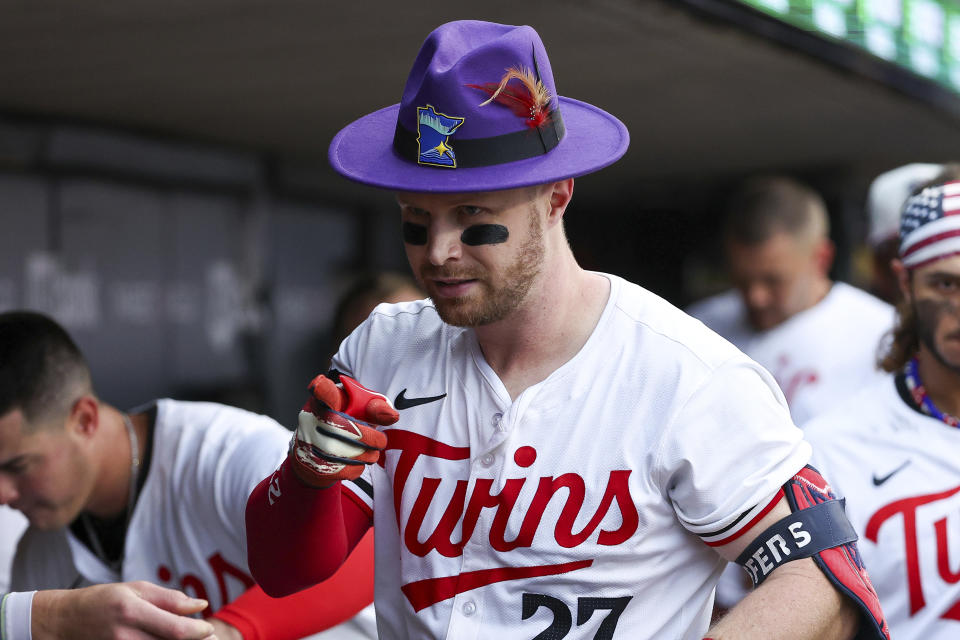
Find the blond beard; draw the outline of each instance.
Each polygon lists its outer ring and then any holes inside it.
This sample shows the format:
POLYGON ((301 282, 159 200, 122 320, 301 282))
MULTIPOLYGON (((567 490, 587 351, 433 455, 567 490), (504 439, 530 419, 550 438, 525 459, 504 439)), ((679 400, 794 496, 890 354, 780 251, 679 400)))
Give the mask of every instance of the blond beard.
MULTIPOLYGON (((496 288, 483 278, 477 277, 481 295, 479 300, 468 297, 458 298, 433 298, 434 304, 442 320, 448 324, 461 327, 475 327, 491 324, 504 319, 517 309, 525 299, 542 268, 545 252, 542 228, 539 217, 534 210, 531 210, 528 238, 521 247, 515 261, 506 268, 503 275, 504 284, 496 288)), ((481 273, 470 277, 486 276, 487 272, 481 273)))

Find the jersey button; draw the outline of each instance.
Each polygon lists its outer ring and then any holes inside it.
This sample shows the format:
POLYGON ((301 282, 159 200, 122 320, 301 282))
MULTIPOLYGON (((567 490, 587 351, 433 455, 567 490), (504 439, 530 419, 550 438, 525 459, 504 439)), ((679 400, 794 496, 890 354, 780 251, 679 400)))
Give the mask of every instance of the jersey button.
POLYGON ((491 418, 491 422, 493 426, 498 426, 502 420, 503 414, 499 412, 497 412, 493 414, 491 418))
POLYGON ((469 600, 463 604, 462 609, 463 614, 468 617, 473 615, 476 611, 476 606, 474 602, 469 600))
POLYGON ((487 455, 482 456, 480 460, 482 466, 490 468, 493 464, 495 459, 493 455, 489 454, 485 454, 487 455))

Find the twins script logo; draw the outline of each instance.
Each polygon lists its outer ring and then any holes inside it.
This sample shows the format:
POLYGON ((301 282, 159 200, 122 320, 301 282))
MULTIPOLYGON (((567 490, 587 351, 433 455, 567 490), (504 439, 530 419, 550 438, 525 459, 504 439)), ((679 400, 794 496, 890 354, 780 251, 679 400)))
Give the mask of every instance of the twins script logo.
MULTIPOLYGON (((871 542, 877 543, 880 528, 889 520, 898 515, 902 516, 903 528, 906 547, 906 562, 908 589, 911 617, 926 605, 922 583, 919 558, 920 550, 918 539, 924 536, 916 514, 919 507, 948 499, 960 491, 959 486, 946 491, 897 500, 881 508, 871 516, 866 526, 865 535, 871 542)), ((954 584, 960 581, 960 570, 952 570, 949 558, 947 527, 947 518, 943 517, 933 522, 938 573, 947 584, 954 584)), ((956 601, 948 610, 941 614, 940 618, 960 621, 960 601, 956 601)))
MULTIPOLYGON (((553 526, 554 539, 560 547, 575 548, 591 538, 615 502, 621 516, 621 524, 614 530, 599 529, 597 544, 611 546, 622 544, 638 529, 639 516, 629 490, 630 470, 610 470, 602 498, 594 514, 581 531, 574 531, 575 523, 583 507, 588 488, 583 477, 575 472, 557 476, 508 478, 499 492, 493 493, 494 478, 476 479, 472 492, 467 497, 468 481, 458 479, 452 498, 443 508, 443 515, 432 532, 422 532, 423 525, 442 480, 438 477, 423 477, 419 487, 409 487, 416 500, 404 527, 400 519, 401 503, 411 472, 421 456, 453 461, 469 460, 469 447, 454 447, 413 432, 394 429, 385 431, 388 438, 387 450, 400 450, 393 478, 394 509, 405 547, 412 554, 423 557, 433 550, 446 557, 460 557, 484 509, 495 510, 488 538, 489 547, 500 552, 531 546, 541 525, 553 526), (519 533, 511 540, 506 537, 507 524, 522 490, 528 481, 538 483, 533 499, 523 518, 519 533), (542 523, 546 507, 559 490, 564 490, 566 501, 555 523, 542 523)), ((402 591, 416 611, 476 588, 499 582, 566 573, 591 566, 594 559, 585 559, 566 563, 521 567, 511 566, 464 572, 457 575, 415 581, 402 586, 402 591)), ((520 468, 531 467, 538 454, 533 447, 525 446, 515 451, 514 460, 520 468)))

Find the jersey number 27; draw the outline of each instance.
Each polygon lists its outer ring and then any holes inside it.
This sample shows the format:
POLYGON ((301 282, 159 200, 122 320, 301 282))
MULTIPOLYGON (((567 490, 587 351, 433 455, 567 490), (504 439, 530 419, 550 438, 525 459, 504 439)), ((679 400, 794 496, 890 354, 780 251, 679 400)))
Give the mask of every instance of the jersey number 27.
MULTIPOLYGON (((536 593, 524 593, 522 601, 522 620, 528 620, 539 608, 544 607, 553 613, 553 623, 531 640, 561 640, 569 633, 573 625, 571 610, 565 602, 549 595, 536 593)), ((626 596, 617 598, 583 597, 577 599, 577 626, 586 623, 597 610, 609 610, 594 636, 594 640, 612 640, 620 616, 633 596, 626 596)))

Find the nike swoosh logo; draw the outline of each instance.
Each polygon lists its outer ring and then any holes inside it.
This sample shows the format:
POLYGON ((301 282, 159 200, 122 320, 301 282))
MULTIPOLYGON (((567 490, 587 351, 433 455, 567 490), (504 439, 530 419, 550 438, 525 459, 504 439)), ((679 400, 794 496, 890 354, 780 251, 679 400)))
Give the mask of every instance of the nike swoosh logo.
POLYGON ((875 473, 872 478, 874 486, 878 487, 885 483, 893 476, 899 472, 911 463, 911 459, 907 459, 909 460, 904 461, 901 465, 889 473, 879 478, 875 473))
POLYGON ((401 410, 441 400, 446 397, 446 393, 437 396, 417 398, 410 398, 404 397, 407 389, 403 389, 395 398, 394 405, 397 410, 401 410))
POLYGON ((500 582, 563 574, 592 566, 593 559, 583 560, 560 564, 529 567, 505 567, 465 572, 458 575, 426 579, 402 585, 401 590, 416 612, 440 602, 452 598, 461 593, 492 584, 500 582))

